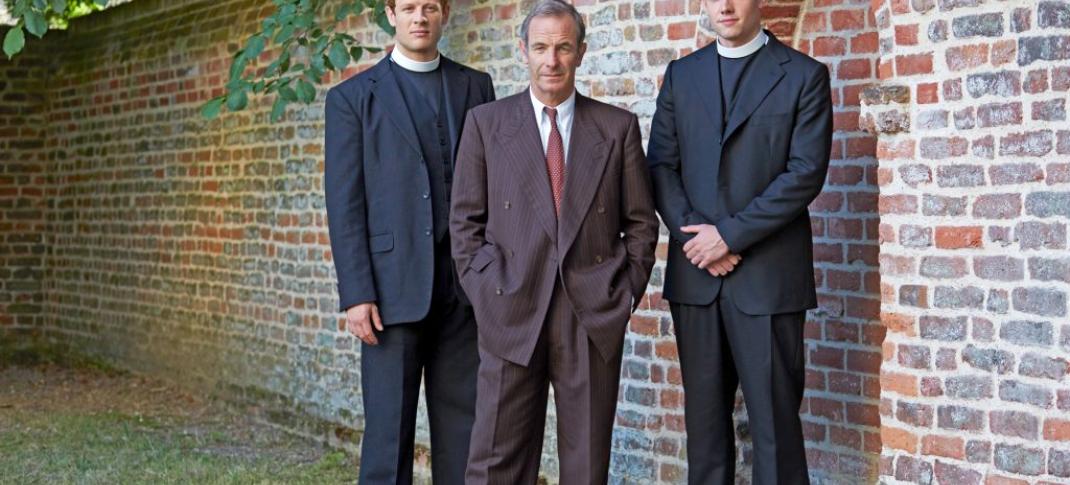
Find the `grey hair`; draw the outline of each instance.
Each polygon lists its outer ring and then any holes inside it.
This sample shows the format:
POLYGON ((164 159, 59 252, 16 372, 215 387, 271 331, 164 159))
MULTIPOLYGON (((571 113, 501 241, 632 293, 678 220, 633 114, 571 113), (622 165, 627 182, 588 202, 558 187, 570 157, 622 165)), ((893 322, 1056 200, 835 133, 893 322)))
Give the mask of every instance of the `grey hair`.
POLYGON ((528 42, 528 33, 531 20, 536 17, 559 16, 564 16, 571 17, 578 30, 578 45, 584 43, 586 27, 581 15, 572 4, 566 2, 561 0, 539 0, 533 7, 521 24, 520 36, 526 46, 528 42))

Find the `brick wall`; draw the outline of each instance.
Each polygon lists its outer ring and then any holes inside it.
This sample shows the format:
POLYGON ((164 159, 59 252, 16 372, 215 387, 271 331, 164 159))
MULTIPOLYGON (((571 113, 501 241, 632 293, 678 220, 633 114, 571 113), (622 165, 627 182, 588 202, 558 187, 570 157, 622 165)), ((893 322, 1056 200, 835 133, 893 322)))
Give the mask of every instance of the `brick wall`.
MULTIPOLYGON (((829 64, 833 79, 836 133, 828 185, 812 208, 820 305, 807 320, 807 393, 802 410, 812 475, 820 483, 939 479, 949 484, 1000 477, 1057 482, 1067 473, 1070 393, 1065 390, 1070 333, 1066 320, 1067 261, 1065 256, 1070 147, 1064 104, 1070 84, 1066 3, 968 0, 804 0, 767 3, 767 24, 781 39, 829 64)), ((15 64, 0 61, 0 274, 0 326, 28 325, 129 368, 262 406, 268 419, 295 431, 343 445, 359 440, 361 408, 355 340, 340 332, 322 198, 322 104, 292 108, 281 123, 269 124, 266 104, 208 122, 199 117, 199 103, 221 92, 230 53, 264 14, 266 2, 250 0, 168 2, 144 0, 74 21, 71 31, 29 43, 51 53, 46 63, 28 55, 15 64)), ((613 480, 681 482, 686 475, 680 374, 666 303, 660 297, 662 262, 627 340, 612 467, 613 480)), ((589 53, 580 72, 581 91, 637 112, 646 134, 664 65, 711 40, 698 0, 579 1, 589 25, 589 53)), ((446 54, 493 74, 500 97, 524 88, 527 73, 516 52, 515 30, 530 2, 457 0, 444 44, 446 54)), ((543 469, 552 480, 556 474, 551 415, 543 469)), ((348 30, 380 46, 390 40, 356 21, 348 30)), ((750 464, 746 419, 740 402, 741 465, 750 464)), ((376 60, 370 59, 346 72, 350 76, 376 60)))
POLYGON ((881 410, 882 428, 881 480, 890 483, 1023 484, 1065 483, 1070 476, 1070 391, 1068 385, 1070 334, 1067 316, 1070 264, 1066 251, 1066 223, 1070 213, 1070 141, 1065 108, 1070 81, 1070 3, 1053 1, 895 0, 873 3, 880 23, 882 87, 866 93, 866 123, 879 135, 880 235, 883 321, 889 332, 883 346, 881 410))
MULTIPOLYGON (((12 62, 0 62, 0 335, 33 332, 44 326, 44 263, 46 255, 46 160, 44 156, 45 132, 44 127, 45 99, 43 90, 48 74, 40 46, 29 46, 23 56, 12 62)), ((6 29, 0 29, 0 35, 6 34, 6 29)))
MULTIPOLYGON (((146 2, 105 11, 74 23, 69 34, 53 33, 38 45, 54 47, 48 82, 32 85, 48 99, 40 145, 21 146, 17 154, 49 160, 47 177, 18 187, 50 193, 47 320, 51 338, 81 347, 132 369, 161 375, 236 399, 264 404, 268 418, 297 431, 345 445, 359 439, 360 404, 354 340, 340 331, 324 222, 321 185, 322 104, 292 109, 283 123, 268 124, 266 106, 204 122, 198 115, 198 104, 220 92, 229 53, 264 13, 262 2, 146 2)), ((826 60, 833 70, 838 132, 830 187, 814 207, 822 308, 812 313, 807 330, 811 367, 803 412, 814 478, 846 483, 875 473, 877 372, 880 327, 876 323, 874 141, 857 129, 858 91, 875 73, 874 23, 863 6, 826 1, 814 4, 789 1, 766 6, 767 26, 785 41, 826 60)), ((686 474, 679 368, 666 303, 660 299, 661 264, 628 339, 613 462, 614 479, 681 482, 686 474)), ((581 3, 588 18, 590 51, 580 75, 581 91, 636 111, 647 131, 660 76, 667 62, 711 41, 698 2, 671 1, 581 3)), ((527 5, 501 1, 476 4, 457 1, 445 45, 446 54, 492 73, 502 97, 525 87, 526 72, 517 55, 515 31, 527 5)), ((351 28, 369 42, 384 44, 390 40, 357 22, 351 28)), ((546 475, 555 477, 554 442, 549 438, 544 458, 546 475)), ((745 482, 750 449, 745 443, 740 458, 745 482)), ((741 405, 739 435, 747 442, 746 418, 741 405)), ((376 59, 370 59, 346 73, 352 75, 376 59)))

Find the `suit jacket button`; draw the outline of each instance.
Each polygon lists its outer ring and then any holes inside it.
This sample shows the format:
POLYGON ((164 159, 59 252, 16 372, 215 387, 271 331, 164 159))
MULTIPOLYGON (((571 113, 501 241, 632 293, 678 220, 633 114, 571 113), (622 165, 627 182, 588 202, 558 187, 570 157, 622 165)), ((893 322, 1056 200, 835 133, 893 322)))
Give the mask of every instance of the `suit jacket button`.
POLYGON ((603 260, 602 256, 598 255, 595 257, 595 261, 597 264, 601 264, 603 261, 603 260))
POLYGON ((605 209, 604 206, 598 206, 597 211, 600 215, 601 214, 605 213, 605 209))
POLYGON ((429 198, 429 194, 428 192, 424 192, 422 195, 423 200, 424 199, 428 199, 429 198))
POLYGON ((509 201, 505 201, 504 204, 504 208, 507 210, 511 208, 511 204, 509 201))
POLYGON ((501 295, 503 294, 503 290, 501 287, 497 287, 495 291, 496 295, 501 295))
POLYGON ((432 231, 430 229, 426 229, 428 230, 425 230, 425 234, 426 236, 430 236, 432 231))

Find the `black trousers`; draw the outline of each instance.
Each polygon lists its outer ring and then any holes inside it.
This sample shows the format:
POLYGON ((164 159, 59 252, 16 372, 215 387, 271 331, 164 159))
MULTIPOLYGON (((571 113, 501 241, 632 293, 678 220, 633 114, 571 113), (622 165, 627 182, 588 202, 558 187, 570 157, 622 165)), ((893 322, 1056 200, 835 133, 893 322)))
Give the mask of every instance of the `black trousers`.
POLYGON ((372 485, 387 484, 411 484, 413 480, 414 442, 419 391, 423 379, 430 424, 432 478, 436 485, 463 485, 475 412, 476 380, 479 364, 476 327, 473 310, 453 295, 452 276, 447 248, 445 265, 440 265, 442 251, 436 251, 436 280, 430 313, 423 321, 386 326, 383 332, 377 332, 378 346, 363 344, 361 355, 361 379, 365 421, 361 448, 360 483, 372 485))
POLYGON ((734 404, 737 387, 742 385, 754 450, 753 481, 754 485, 786 485, 809 484, 807 465, 799 412, 804 389, 805 373, 803 338, 805 312, 771 315, 749 315, 742 312, 733 304, 726 285, 716 300, 708 306, 671 304, 685 392, 685 421, 687 437, 688 480, 691 485, 734 485, 736 448, 733 421, 734 404))

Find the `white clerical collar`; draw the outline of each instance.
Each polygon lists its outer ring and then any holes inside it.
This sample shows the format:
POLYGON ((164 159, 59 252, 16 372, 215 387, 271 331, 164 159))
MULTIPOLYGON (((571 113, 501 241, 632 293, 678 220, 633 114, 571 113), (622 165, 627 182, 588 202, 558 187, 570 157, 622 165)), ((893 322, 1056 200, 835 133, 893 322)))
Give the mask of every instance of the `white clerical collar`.
POLYGON ((758 34, 755 38, 743 45, 738 47, 730 47, 722 45, 718 40, 716 47, 718 54, 727 58, 742 58, 750 55, 756 52, 768 42, 768 35, 760 29, 758 34))
POLYGON ((433 60, 429 61, 417 61, 407 57, 396 47, 391 51, 391 60, 399 66, 407 70, 417 72, 431 72, 438 68, 441 60, 441 55, 437 54, 433 60))
MULTIPOLYGON (((557 118, 559 121, 571 116, 572 113, 575 107, 576 97, 576 90, 574 89, 571 95, 564 101, 554 107, 557 111, 557 118)), ((532 90, 529 87, 529 92, 537 118, 543 113, 543 108, 547 106, 536 98, 532 90)))

